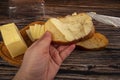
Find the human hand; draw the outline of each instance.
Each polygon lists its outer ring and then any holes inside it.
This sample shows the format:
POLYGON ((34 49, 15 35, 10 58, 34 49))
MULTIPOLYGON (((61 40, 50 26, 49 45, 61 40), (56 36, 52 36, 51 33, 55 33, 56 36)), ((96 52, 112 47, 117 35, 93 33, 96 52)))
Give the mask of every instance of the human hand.
POLYGON ((19 70, 13 79, 14 80, 53 80, 59 69, 61 64, 62 64, 62 63, 70 53, 74 50, 75 46, 74 44, 67 46, 60 46, 57 48, 55 48, 55 47, 51 45, 51 34, 48 32, 46 32, 44 36, 40 39, 38 40, 29 47, 26 52, 24 56, 23 62, 19 70))

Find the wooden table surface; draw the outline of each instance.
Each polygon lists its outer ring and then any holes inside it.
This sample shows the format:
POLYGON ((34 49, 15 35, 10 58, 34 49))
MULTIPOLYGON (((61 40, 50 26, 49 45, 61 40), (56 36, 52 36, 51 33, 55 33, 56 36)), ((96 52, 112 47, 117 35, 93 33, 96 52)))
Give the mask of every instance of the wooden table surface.
MULTIPOLYGON (((115 28, 115 27, 103 24, 96 21, 94 21, 95 26, 97 31, 106 35, 109 40, 109 44, 104 50, 96 51, 82 51, 78 49, 75 49, 71 55, 65 60, 60 69, 55 79, 56 80, 120 80, 120 28, 115 28)), ((92 11, 93 12, 98 12, 96 13, 107 15, 120 17, 120 0, 46 0, 45 7, 46 15, 49 16, 54 16, 54 17, 58 16, 62 16, 66 15, 71 14, 74 12, 88 12, 92 11)), ((9 64, 5 61, 0 58, 0 80, 10 80, 15 74, 19 68, 13 66, 9 64)), ((0 25, 11 22, 11 18, 9 18, 8 11, 8 0, 1 0, 0 3, 0 25)), ((29 20, 24 20, 20 22, 19 21, 15 23, 20 27, 20 28, 24 26, 33 21, 35 20, 33 19, 27 19, 29 20)))

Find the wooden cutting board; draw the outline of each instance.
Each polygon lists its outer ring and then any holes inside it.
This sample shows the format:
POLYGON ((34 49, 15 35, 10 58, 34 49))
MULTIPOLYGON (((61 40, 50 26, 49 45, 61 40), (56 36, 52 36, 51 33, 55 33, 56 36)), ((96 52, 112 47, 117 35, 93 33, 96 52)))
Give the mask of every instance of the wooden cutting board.
MULTIPOLYGON (((4 58, 2 59, 8 62, 8 63, 14 66, 20 67, 19 66, 21 65, 23 58, 24 54, 16 57, 14 58, 12 58, 9 52, 4 44, 4 42, 0 42, 0 54, 1 58, 4 58)), ((38 21, 34 22, 33 22, 21 29, 20 32, 28 47, 33 43, 29 38, 27 34, 26 33, 27 28, 28 29, 30 25, 39 24, 44 24, 44 22, 38 21)))

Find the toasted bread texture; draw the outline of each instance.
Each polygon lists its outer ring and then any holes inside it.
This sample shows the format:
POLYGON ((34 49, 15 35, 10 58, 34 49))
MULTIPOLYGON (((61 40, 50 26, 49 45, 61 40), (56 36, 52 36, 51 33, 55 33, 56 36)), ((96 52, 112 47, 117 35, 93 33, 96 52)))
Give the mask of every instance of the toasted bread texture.
POLYGON ((83 38, 87 39, 86 36, 89 37, 89 35, 93 35, 94 33, 94 29, 95 31, 94 26, 92 20, 92 18, 85 13, 81 13, 76 15, 71 15, 61 18, 50 18, 45 24, 45 31, 48 31, 52 33, 53 42, 68 43, 78 41, 85 39, 83 38))
POLYGON ((81 41, 75 44, 82 49, 93 50, 99 50, 105 48, 108 44, 109 41, 108 40, 103 34, 99 33, 95 33, 90 39, 83 41, 81 41))

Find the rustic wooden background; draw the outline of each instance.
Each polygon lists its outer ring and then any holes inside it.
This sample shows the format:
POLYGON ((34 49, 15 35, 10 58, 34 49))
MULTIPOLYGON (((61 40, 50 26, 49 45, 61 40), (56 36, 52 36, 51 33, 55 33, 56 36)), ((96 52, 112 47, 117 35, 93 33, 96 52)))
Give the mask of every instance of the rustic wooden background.
MULTIPOLYGON (((109 44, 104 50, 96 51, 82 51, 78 49, 74 50, 74 52, 65 60, 60 69, 55 79, 56 80, 120 80, 120 28, 115 28, 115 27, 103 24, 96 21, 94 21, 94 23, 96 27, 96 31, 100 32, 107 36, 107 37, 109 40, 109 44)), ((100 14, 103 14, 113 16, 120 17, 120 0, 46 0, 45 7, 46 14, 49 18, 50 17, 62 16, 70 14, 74 12, 89 12, 91 11, 96 12, 100 14)), ((9 64, 5 61, 0 58, 0 80, 10 80, 15 74, 19 68, 13 66, 9 64)), ((10 0, 1 0, 0 3, 0 25, 14 21, 10 18, 9 19, 8 10, 8 1, 10 0)), ((15 23, 21 28, 31 22, 35 20, 36 19, 26 19, 24 20, 14 20, 15 23)), ((32 15, 32 11, 27 13, 31 13, 32 15)), ((37 20, 39 20, 38 17, 37 20)))

